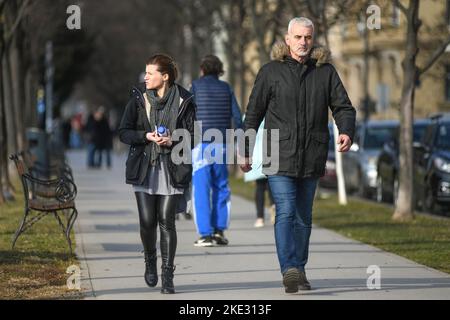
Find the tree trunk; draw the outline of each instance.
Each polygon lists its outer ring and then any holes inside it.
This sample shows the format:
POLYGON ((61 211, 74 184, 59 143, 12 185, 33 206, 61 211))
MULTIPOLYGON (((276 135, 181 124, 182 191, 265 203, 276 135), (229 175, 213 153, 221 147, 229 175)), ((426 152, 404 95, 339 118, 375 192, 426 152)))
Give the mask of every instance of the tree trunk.
POLYGON ((363 67, 363 99, 362 103, 364 111, 364 122, 368 121, 370 117, 370 107, 369 103, 370 99, 369 94, 369 74, 370 70, 369 49, 370 51, 369 44, 369 33, 367 27, 368 26, 364 26, 363 35, 363 44, 364 48, 363 59, 364 62, 363 67))
MULTIPOLYGON (((4 179, 5 172, 4 171, 4 163, 8 161, 3 156, 4 154, 3 149, 6 148, 6 132, 4 129, 4 114, 3 83, 1 75, 0 77, 0 204, 5 202, 3 191, 4 179)), ((2 48, 0 43, 0 70, 2 70, 2 48)))
POLYGON ((240 93, 241 111, 244 112, 247 98, 247 84, 245 76, 246 74, 246 67, 244 53, 243 53, 245 49, 244 47, 244 43, 240 43, 240 50, 242 50, 239 58, 240 62, 240 69, 241 69, 239 73, 240 77, 239 84, 240 82, 240 93))
MULTIPOLYGON (((7 160, 9 154, 18 152, 17 141, 15 135, 17 131, 15 124, 15 119, 14 115, 15 109, 13 102, 12 96, 11 79, 9 62, 7 58, 9 54, 7 47, 2 58, 3 89, 4 99, 5 129, 6 145, 5 158, 7 160)), ((14 192, 14 188, 10 180, 10 173, 8 169, 9 167, 7 164, 5 169, 4 174, 5 187, 12 193, 14 192)), ((6 164, 9 162, 6 160, 6 164)))
POLYGON ((402 63, 404 78, 402 90, 400 106, 400 137, 399 142, 400 146, 399 161, 400 166, 399 179, 399 190, 398 199, 393 217, 394 220, 410 220, 414 218, 413 179, 413 153, 412 138, 413 116, 415 87, 418 69, 416 65, 416 58, 418 51, 418 31, 420 27, 420 21, 418 18, 419 4, 419 0, 411 0, 407 13, 407 33, 405 57, 402 63))
POLYGON ((36 73, 33 68, 29 68, 27 75, 26 85, 27 97, 28 101, 27 104, 27 108, 29 113, 29 117, 27 120, 27 127, 38 127, 38 118, 36 105, 37 103, 37 94, 39 86, 38 81, 38 77, 36 73))
POLYGON ((247 91, 246 93, 247 87, 247 82, 245 77, 247 68, 245 61, 245 51, 247 40, 247 31, 243 27, 244 22, 246 17, 246 11, 244 2, 241 1, 239 5, 239 40, 238 38, 239 44, 238 50, 239 60, 239 66, 240 70, 239 71, 240 95, 241 111, 244 112, 245 110, 246 99, 247 91))
POLYGON ((8 58, 9 52, 7 47, 2 58, 2 75, 3 79, 4 99, 5 119, 7 132, 10 133, 7 140, 8 150, 9 152, 13 152, 17 150, 17 142, 14 136, 15 132, 16 134, 15 118, 14 116, 15 108, 12 95, 11 78, 10 67, 8 58))
POLYGON ((23 150, 24 144, 24 107, 23 98, 24 94, 23 83, 24 78, 22 70, 20 53, 19 44, 20 39, 18 34, 14 36, 14 39, 12 43, 9 57, 10 61, 11 79, 12 96, 14 103, 14 119, 16 128, 16 132, 15 137, 18 150, 23 150))
POLYGON ((260 59, 262 65, 270 61, 270 52, 267 51, 266 46, 265 39, 266 31, 264 25, 263 18, 257 12, 257 0, 252 0, 250 7, 250 13, 255 36, 256 34, 256 39, 258 43, 258 51, 260 59))
POLYGON ((228 69, 225 71, 229 82, 232 88, 234 88, 236 83, 236 62, 235 49, 236 37, 237 31, 233 22, 233 16, 234 10, 233 3, 230 3, 227 8, 225 13, 227 16, 223 18, 229 20, 228 25, 229 23, 227 36, 227 40, 224 44, 225 48, 225 53, 228 64, 228 69))
POLYGON ((25 108, 24 113, 24 123, 25 129, 28 127, 32 126, 33 122, 33 117, 34 109, 32 106, 35 100, 35 99, 31 98, 33 97, 32 92, 32 76, 31 71, 32 70, 28 69, 25 74, 24 85, 25 86, 24 91, 24 100, 25 98, 24 104, 25 108))

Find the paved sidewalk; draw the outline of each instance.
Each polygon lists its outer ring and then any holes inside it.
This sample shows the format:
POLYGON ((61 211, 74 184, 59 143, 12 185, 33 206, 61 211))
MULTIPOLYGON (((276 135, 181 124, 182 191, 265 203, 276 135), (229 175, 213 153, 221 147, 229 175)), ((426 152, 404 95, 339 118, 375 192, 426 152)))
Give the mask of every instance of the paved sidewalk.
POLYGON ((273 227, 269 225, 260 229, 253 228, 255 209, 253 203, 236 196, 232 197, 232 212, 230 228, 226 234, 231 244, 224 247, 199 248, 192 245, 197 238, 194 222, 181 219, 177 221, 178 242, 174 283, 177 295, 160 295, 160 281, 155 289, 147 287, 143 279, 144 267, 142 245, 140 241, 137 209, 132 188, 124 183, 124 170, 125 156, 113 157, 113 170, 86 170, 85 152, 76 151, 68 153, 78 188, 77 206, 79 214, 75 227, 77 247, 76 252, 81 262, 82 276, 82 287, 88 299, 164 299, 168 300, 183 299, 264 300, 349 299, 450 299, 450 275, 440 272, 370 246, 354 241, 322 228, 314 227, 312 232, 309 261, 306 271, 314 290, 297 294, 284 294, 274 243, 273 227), (366 285, 368 276, 367 267, 371 265, 378 265, 381 269, 381 290, 369 290, 366 285))

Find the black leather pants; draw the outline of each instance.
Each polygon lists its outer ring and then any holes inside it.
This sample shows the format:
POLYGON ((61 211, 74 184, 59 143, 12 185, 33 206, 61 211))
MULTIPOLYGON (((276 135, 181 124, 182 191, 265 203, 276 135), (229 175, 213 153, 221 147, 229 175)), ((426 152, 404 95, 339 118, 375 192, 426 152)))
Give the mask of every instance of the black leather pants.
POLYGON ((157 227, 159 222, 160 234, 160 245, 162 261, 162 266, 173 266, 177 243, 177 237, 175 223, 176 210, 178 202, 179 195, 172 195, 168 196, 162 195, 152 195, 142 192, 135 192, 139 214, 140 226, 140 233, 145 252, 152 253, 156 251, 157 227))

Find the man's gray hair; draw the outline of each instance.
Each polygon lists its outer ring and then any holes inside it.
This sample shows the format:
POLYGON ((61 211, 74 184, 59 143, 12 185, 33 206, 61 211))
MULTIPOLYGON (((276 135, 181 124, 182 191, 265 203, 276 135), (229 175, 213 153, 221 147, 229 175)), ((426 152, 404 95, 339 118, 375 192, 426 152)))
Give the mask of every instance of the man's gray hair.
POLYGON ((311 27, 313 30, 313 34, 314 32, 314 26, 313 22, 309 19, 305 17, 296 17, 292 19, 291 19, 288 25, 288 33, 290 33, 291 29, 294 24, 299 24, 305 27, 311 27))

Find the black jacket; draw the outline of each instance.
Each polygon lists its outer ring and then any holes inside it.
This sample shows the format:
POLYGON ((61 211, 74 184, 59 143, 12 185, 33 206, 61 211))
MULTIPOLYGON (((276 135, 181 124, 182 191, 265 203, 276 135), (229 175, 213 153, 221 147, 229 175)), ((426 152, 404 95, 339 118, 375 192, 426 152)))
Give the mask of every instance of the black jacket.
POLYGON ((93 129, 92 134, 93 132, 92 141, 97 149, 104 150, 111 150, 112 148, 112 132, 107 118, 105 117, 104 117, 100 120, 94 120, 93 125, 93 129))
MULTIPOLYGON (((126 163, 126 184, 143 185, 145 180, 150 163, 150 142, 145 137, 146 133, 154 131, 150 126, 145 109, 145 101, 143 95, 145 89, 144 85, 139 87, 132 88, 131 98, 127 104, 118 129, 120 140, 124 143, 130 145, 129 153, 126 163)), ((182 101, 178 112, 176 129, 186 129, 190 132, 191 138, 191 149, 193 148, 194 142, 194 125, 196 108, 192 94, 178 84, 179 91, 182 101)), ((180 143, 184 142, 181 139, 180 143)), ((176 144, 174 143, 171 148, 176 144)))
MULTIPOLYGON (((278 172, 268 171, 268 164, 263 165, 263 173, 268 175, 275 174, 297 177, 319 177, 324 175, 328 151, 329 134, 328 127, 328 106, 331 110, 333 116, 336 121, 340 134, 347 134, 353 141, 356 112, 351 103, 339 77, 334 67, 329 62, 329 52, 323 48, 313 48, 310 57, 303 65, 288 55, 287 47, 282 44, 277 44, 278 48, 274 48, 272 56, 275 60, 268 63, 261 68, 256 78, 247 109, 244 125, 245 129, 257 129, 265 116, 265 129, 268 129, 268 150, 270 150, 270 143, 271 129, 279 129, 279 167, 278 172)), ((254 146, 247 146, 245 152, 247 157, 254 146)))

